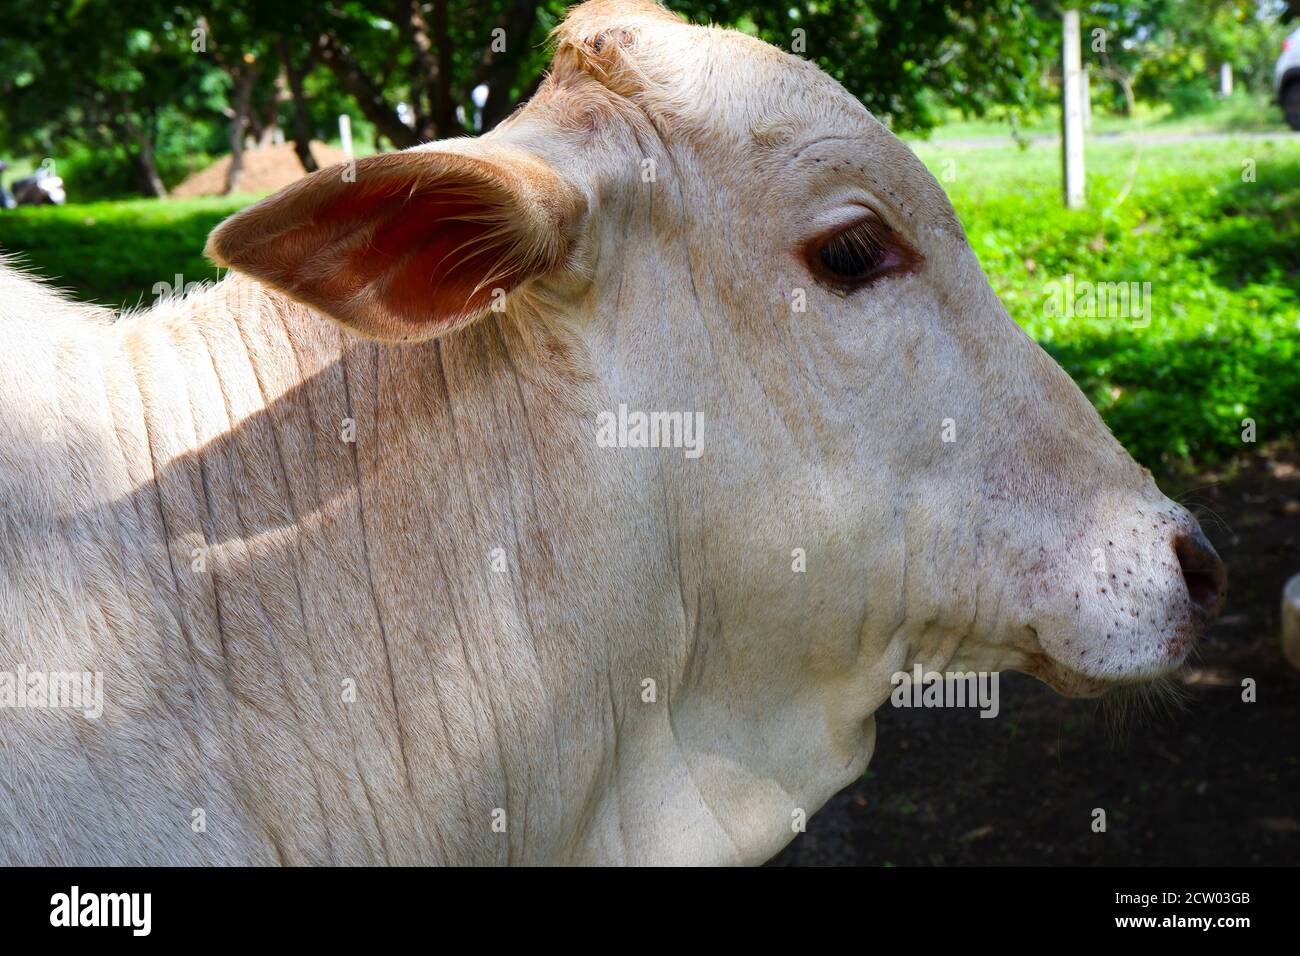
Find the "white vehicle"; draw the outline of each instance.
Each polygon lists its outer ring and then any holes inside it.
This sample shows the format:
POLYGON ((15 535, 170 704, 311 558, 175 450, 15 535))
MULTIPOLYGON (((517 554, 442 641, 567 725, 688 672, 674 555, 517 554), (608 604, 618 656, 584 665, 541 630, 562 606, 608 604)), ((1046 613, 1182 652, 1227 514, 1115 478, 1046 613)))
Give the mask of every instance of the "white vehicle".
POLYGON ((1282 52, 1275 69, 1275 89, 1286 120, 1293 129, 1300 130, 1300 29, 1296 29, 1284 42, 1282 52))

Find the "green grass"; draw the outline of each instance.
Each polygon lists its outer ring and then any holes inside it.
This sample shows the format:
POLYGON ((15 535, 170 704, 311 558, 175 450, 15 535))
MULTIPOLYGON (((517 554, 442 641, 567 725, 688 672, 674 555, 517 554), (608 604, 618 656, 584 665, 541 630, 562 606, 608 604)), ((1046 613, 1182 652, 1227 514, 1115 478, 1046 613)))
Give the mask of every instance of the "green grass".
MULTIPOLYGON (((1058 149, 1045 145, 963 149, 938 141, 914 146, 949 192, 987 274, 1012 315, 1066 367, 1138 460, 1163 473, 1250 451, 1241 441, 1242 418, 1254 418, 1260 443, 1300 434, 1300 142, 1297 138, 1157 146, 1095 142, 1088 148, 1090 208, 1074 213, 1061 208, 1058 149), (1151 283, 1151 322, 1144 328, 1121 316, 1065 317, 1047 309, 1048 293, 1068 273, 1081 281, 1151 283), (1243 182, 1242 162, 1253 159, 1257 181, 1243 182)), ((155 283, 212 279, 217 272, 200 255, 206 235, 215 224, 252 197, 182 201, 132 201, 13 211, 0 214, 0 249, 15 252, 82 298, 110 305, 151 302, 155 283)))
POLYGON ((201 254, 208 233, 218 222, 257 197, 249 196, 160 201, 147 199, 74 204, 61 207, 28 207, 0 212, 0 251, 19 254, 20 260, 83 300, 111 306, 132 306, 155 299, 153 288, 159 282, 175 283, 175 274, 181 274, 185 283, 215 278, 217 270, 201 254))
MULTIPOLYGON (((1216 101, 1210 109, 1187 114, 1175 112, 1168 104, 1154 105, 1139 103, 1133 116, 1116 115, 1095 107, 1089 129, 1090 134, 1148 134, 1152 136, 1255 132, 1287 132, 1287 127, 1280 108, 1272 96, 1260 93, 1239 92, 1231 97, 1216 101)), ((1012 138, 1012 127, 1006 120, 990 118, 969 120, 954 116, 926 137, 904 137, 938 143, 950 140, 1012 138)), ((1026 137, 1060 135, 1059 109, 1050 109, 1018 125, 1017 134, 1026 137)))
POLYGON ((1250 451, 1242 442, 1242 419, 1253 418, 1260 443, 1300 433, 1300 136, 1293 139, 1173 145, 1093 144, 1088 151, 1089 208, 1067 212, 1060 201, 1059 149, 1047 146, 969 150, 924 143, 916 149, 948 190, 986 272, 1012 316, 1070 372, 1122 440, 1143 463, 1162 473, 1250 451), (1151 283, 1150 325, 1121 316, 1065 317, 1048 305, 1049 297, 1069 273, 1078 281, 1151 283), (1254 160, 1255 182, 1243 182, 1243 161, 1254 160))

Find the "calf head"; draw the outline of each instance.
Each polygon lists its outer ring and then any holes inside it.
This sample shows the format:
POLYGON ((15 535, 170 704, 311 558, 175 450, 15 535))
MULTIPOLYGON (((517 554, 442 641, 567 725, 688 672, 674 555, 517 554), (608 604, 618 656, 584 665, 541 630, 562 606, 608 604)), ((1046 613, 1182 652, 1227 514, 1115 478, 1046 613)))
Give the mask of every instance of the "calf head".
POLYGON ((739 33, 687 25, 652 3, 596 1, 577 7, 561 27, 551 74, 528 104, 489 135, 359 160, 353 170, 323 170, 226 222, 211 237, 209 253, 370 337, 401 344, 452 334, 466 323, 510 321, 543 325, 563 342, 580 398, 554 453, 582 456, 586 495, 642 517, 643 541, 613 541, 587 522, 554 533, 585 535, 608 562, 607 588, 636 590, 674 635, 625 633, 626 620, 593 621, 590 639, 661 648, 658 672, 674 711, 670 732, 681 749, 718 756, 732 774, 777 781, 787 794, 814 777, 807 801, 823 800, 862 766, 872 738, 871 712, 888 696, 890 675, 917 662, 937 668, 1029 671, 1067 694, 1088 695, 1175 669, 1223 599, 1224 570, 1194 521, 1127 455, 1067 375, 1012 322, 987 282, 946 197, 923 165, 849 94, 813 65, 739 33), (692 415, 695 449, 599 446, 599 416, 620 410, 692 415), (671 575, 645 575, 619 554, 650 547, 671 575))

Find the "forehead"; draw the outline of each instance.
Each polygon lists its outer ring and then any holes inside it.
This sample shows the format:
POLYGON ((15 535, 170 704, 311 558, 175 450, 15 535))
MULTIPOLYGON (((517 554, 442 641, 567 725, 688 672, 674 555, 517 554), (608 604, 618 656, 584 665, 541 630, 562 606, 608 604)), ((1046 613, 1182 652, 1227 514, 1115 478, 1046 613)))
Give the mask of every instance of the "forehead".
POLYGON ((816 65, 755 38, 732 31, 713 28, 686 26, 649 39, 645 55, 662 57, 669 63, 679 59, 672 71, 685 84, 668 97, 670 107, 677 106, 682 118, 713 129, 750 136, 767 146, 801 136, 835 133, 860 136, 870 140, 887 135, 885 130, 855 98, 816 65), (693 97, 697 110, 672 100, 693 97))
POLYGON ((630 148, 636 149, 648 138, 694 154, 696 172, 710 179, 738 180, 791 195, 831 189, 855 181, 879 193, 883 201, 925 210, 922 219, 947 229, 957 226, 945 194, 918 159, 837 82, 812 63, 737 31, 691 25, 648 0, 593 0, 574 9, 555 33, 557 45, 549 77, 528 109, 550 128, 578 129, 583 139, 606 130, 637 129, 630 148))
POLYGON ((737 31, 688 24, 655 4, 638 0, 602 0, 577 6, 556 32, 557 46, 549 77, 536 100, 587 126, 599 126, 603 114, 635 112, 650 118, 656 135, 669 142, 695 142, 731 150, 784 153, 791 160, 816 143, 875 157, 887 167, 920 167, 919 161, 853 96, 815 64, 737 31))
POLYGON ((590 2, 577 8, 557 31, 558 44, 551 73, 561 83, 575 75, 593 79, 609 91, 668 121, 667 135, 694 130, 754 137, 768 146, 803 132, 858 132, 874 138, 888 134, 853 96, 814 64, 757 39, 732 30, 688 24, 655 5, 590 2))

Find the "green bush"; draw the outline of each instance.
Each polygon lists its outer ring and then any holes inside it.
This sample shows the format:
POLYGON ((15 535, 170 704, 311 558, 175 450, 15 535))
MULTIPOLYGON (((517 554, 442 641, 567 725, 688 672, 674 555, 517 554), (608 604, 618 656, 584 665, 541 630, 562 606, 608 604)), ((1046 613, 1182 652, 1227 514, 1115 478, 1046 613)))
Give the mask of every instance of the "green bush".
POLYGON ((0 212, 0 252, 18 254, 19 260, 83 300, 116 307, 131 307, 152 302, 154 285, 160 282, 174 284, 177 273, 188 283, 217 278, 217 269, 201 255, 208 233, 220 220, 248 203, 252 197, 238 196, 189 200, 138 200, 72 204, 61 207, 31 207, 0 212))
POLYGON ((1089 208, 1073 213, 1062 208, 1058 149, 1052 148, 959 150, 928 143, 917 150, 939 176, 954 169, 955 179, 945 184, 987 273, 1012 316, 1068 370, 1133 454, 1152 469, 1165 472, 1243 452, 1243 419, 1253 419, 1261 442, 1300 434, 1300 139, 1163 145, 1093 144, 1088 148, 1089 208), (1117 316, 1065 316, 1047 305, 1068 274, 1078 281, 1151 283, 1150 323, 1117 316))
POLYGON ((1198 76, 1192 81, 1170 84, 1164 94, 1174 116, 1188 116, 1213 110, 1219 99, 1216 89, 1207 78, 1198 76))

